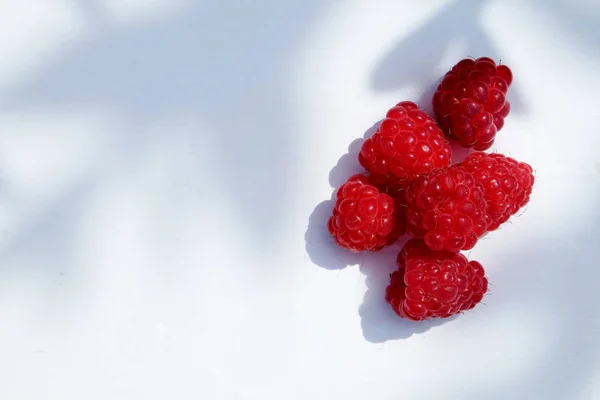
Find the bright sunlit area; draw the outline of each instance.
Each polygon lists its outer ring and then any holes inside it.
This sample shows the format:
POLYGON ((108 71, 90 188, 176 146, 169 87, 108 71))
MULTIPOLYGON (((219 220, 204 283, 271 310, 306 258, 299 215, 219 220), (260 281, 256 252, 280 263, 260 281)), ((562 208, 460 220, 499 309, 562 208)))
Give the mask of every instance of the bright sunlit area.
MULTIPOLYGON (((423 1, 395 0, 0 0, 0 400, 240 400, 336 400, 600 400, 600 111, 600 4, 591 0, 445 0, 423 1), (503 88, 510 110, 485 153, 500 153, 531 166, 535 180, 529 196, 497 230, 491 230, 492 200, 498 198, 473 171, 467 214, 487 225, 474 246, 460 245, 461 253, 434 248, 432 236, 443 225, 418 216, 452 212, 446 198, 426 215, 423 197, 409 197, 436 174, 464 167, 417 162, 406 180, 394 169, 376 174, 397 155, 382 161, 364 149, 383 145, 385 115, 399 102, 410 101, 430 116, 431 128, 452 151, 453 164, 481 149, 462 143, 455 109, 449 94, 434 108, 434 99, 445 75, 461 60, 485 57, 511 68, 513 80, 503 88), (488 284, 471 308, 458 308, 459 294, 441 305, 422 284, 418 311, 408 270, 436 263, 454 268, 461 255, 482 264, 488 284), (346 215, 327 223, 349 190, 337 192, 355 174, 365 174, 378 199, 390 197, 394 229, 350 235, 352 219, 346 215), (428 254, 407 251, 409 237, 428 254), (476 190, 483 208, 476 213, 476 190), (372 249, 380 237, 386 247, 372 249)), ((414 126, 395 129, 398 139, 414 126)), ((444 84, 443 90, 459 90, 459 85, 444 84)), ((489 115, 498 121, 500 107, 489 115)))

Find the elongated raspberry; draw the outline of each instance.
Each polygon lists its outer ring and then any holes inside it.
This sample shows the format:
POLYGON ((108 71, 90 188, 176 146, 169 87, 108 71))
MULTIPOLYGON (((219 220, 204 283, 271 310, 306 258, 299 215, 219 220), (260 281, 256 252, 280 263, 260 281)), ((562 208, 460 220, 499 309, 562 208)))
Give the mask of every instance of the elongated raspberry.
POLYGON ((355 252, 359 252, 367 250, 377 251, 396 240, 405 231, 404 213, 399 213, 392 197, 379 191, 365 175, 358 174, 353 176, 343 185, 339 189, 336 195, 336 201, 333 214, 328 221, 328 230, 340 246, 355 252))
POLYGON ((358 157, 361 165, 373 176, 377 176, 382 180, 394 184, 405 185, 420 175, 449 165, 451 157, 451 149, 448 142, 434 120, 417 107, 415 103, 406 101, 399 103, 388 111, 386 117, 381 123, 375 134, 364 142, 358 157))
POLYGON ((488 225, 487 230, 492 231, 496 229, 529 202, 530 197, 535 179, 533 175, 531 166, 527 164, 497 153, 488 154, 481 152, 473 152, 461 164, 474 178, 482 184, 488 206, 486 214, 488 225))
POLYGON ((433 97, 433 109, 442 129, 447 136, 456 140, 461 146, 478 150, 485 150, 490 148, 494 142, 496 134, 504 125, 504 120, 510 112, 510 104, 506 99, 508 89, 512 82, 512 71, 505 65, 497 65, 491 58, 483 57, 475 60, 471 59, 463 59, 452 68, 444 77, 433 97))
POLYGON ((406 189, 405 195, 408 208, 406 212, 408 234, 416 238, 424 238, 424 242, 433 250, 446 250, 452 252, 456 252, 473 248, 479 237, 485 233, 487 228, 486 215, 487 206, 482 185, 468 172, 461 166, 455 165, 445 169, 437 170, 418 178, 410 185, 406 189))
POLYGON ((476 261, 468 261, 463 254, 444 251, 435 251, 428 248, 422 240, 413 239, 408 241, 398 256, 398 270, 390 275, 390 282, 385 293, 385 299, 400 317, 417 321, 432 318, 446 318, 464 311, 474 308, 483 298, 488 289, 488 282, 481 264, 476 261))
POLYGON ((422 320, 432 318, 445 318, 473 308, 480 302, 488 289, 488 282, 482 265, 476 261, 468 261, 465 256, 459 253, 452 253, 444 251, 434 251, 428 248, 423 241, 414 239, 407 242, 397 259, 398 270, 391 274, 390 283, 386 290, 385 299, 400 317, 412 320, 422 320))

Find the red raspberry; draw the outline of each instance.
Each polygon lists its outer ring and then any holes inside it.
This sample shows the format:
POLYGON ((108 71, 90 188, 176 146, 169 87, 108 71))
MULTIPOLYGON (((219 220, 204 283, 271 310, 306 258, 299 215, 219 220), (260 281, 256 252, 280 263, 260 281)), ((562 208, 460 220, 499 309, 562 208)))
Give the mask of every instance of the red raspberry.
POLYGON ((397 211, 395 203, 391 196, 380 192, 377 187, 372 184, 368 177, 359 174, 353 176, 338 189, 336 196, 336 201, 332 216, 328 219, 328 230, 340 246, 356 252, 368 250, 377 251, 396 240, 405 231, 403 215, 397 211))
POLYGON ((451 157, 451 149, 441 130, 437 126, 434 120, 417 107, 415 103, 406 101, 399 103, 388 111, 386 116, 373 136, 365 140, 358 157, 361 165, 373 176, 377 176, 388 182, 403 185, 420 175, 449 165, 451 157))
POLYGON ((456 139, 461 146, 478 150, 486 150, 492 146, 497 132, 503 127, 504 121, 510 110, 510 105, 506 98, 507 91, 512 81, 512 71, 505 65, 496 65, 492 59, 485 57, 474 59, 463 59, 452 68, 444 77, 433 97, 433 108, 441 127, 445 134, 451 138, 456 139))
POLYGON ((527 164, 497 153, 488 154, 481 152, 474 152, 465 159, 461 164, 477 181, 481 182, 485 191, 485 196, 488 206, 486 215, 488 224, 487 230, 492 231, 497 229, 529 201, 535 179, 532 168, 527 164))
POLYGON ((444 318, 474 308, 482 299, 488 288, 488 282, 482 265, 476 261, 468 262, 465 256, 460 253, 454 253, 430 250, 423 241, 413 239, 408 242, 398 256, 397 261, 399 269, 390 275, 390 283, 386 290, 385 299, 400 317, 412 320, 422 320, 430 318, 444 318))
POLYGON ((456 165, 449 168, 434 171, 418 178, 410 185, 406 189, 405 195, 408 208, 406 212, 407 230, 410 235, 417 238, 424 238, 425 243, 433 250, 446 250, 452 252, 456 252, 473 248, 479 237, 486 232, 487 224, 485 215, 487 206, 482 185, 469 173, 462 167, 456 165))

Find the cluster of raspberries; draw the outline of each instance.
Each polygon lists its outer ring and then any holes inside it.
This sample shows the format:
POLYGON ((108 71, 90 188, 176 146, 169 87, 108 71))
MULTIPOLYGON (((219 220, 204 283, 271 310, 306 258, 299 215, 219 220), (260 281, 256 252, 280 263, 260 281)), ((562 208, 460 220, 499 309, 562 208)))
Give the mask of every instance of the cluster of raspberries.
POLYGON ((459 252, 472 249, 484 234, 497 229, 529 201, 534 182, 533 169, 527 164, 501 154, 483 152, 491 147, 510 110, 506 95, 512 81, 512 71, 505 65, 498 65, 490 58, 462 59, 443 77, 432 99, 435 120, 409 101, 402 101, 389 110, 375 133, 362 144, 358 160, 367 172, 350 177, 338 190, 333 213, 328 222, 328 230, 339 246, 354 252, 377 251, 393 243, 406 233, 411 237, 397 257, 398 270, 391 274, 385 296, 386 300, 400 317, 415 320, 448 317, 472 308, 481 301, 489 286, 482 264, 469 260, 459 252), (463 162, 451 164, 452 153, 448 139, 456 141, 459 145, 472 150, 463 162))

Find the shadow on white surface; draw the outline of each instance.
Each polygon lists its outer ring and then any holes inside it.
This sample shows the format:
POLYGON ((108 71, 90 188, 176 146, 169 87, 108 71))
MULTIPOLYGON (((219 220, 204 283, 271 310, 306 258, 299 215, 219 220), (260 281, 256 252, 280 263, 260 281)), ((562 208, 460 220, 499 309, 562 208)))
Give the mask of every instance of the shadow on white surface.
MULTIPOLYGON (((589 391, 597 376, 598 369, 600 320, 597 307, 600 301, 600 251, 596 248, 600 238, 600 216, 592 216, 587 226, 568 226, 568 236, 561 236, 558 232, 554 237, 535 242, 525 243, 520 247, 500 257, 494 263, 501 270, 493 277, 491 290, 495 297, 495 302, 509 309, 529 311, 532 324, 538 324, 550 329, 537 329, 541 339, 550 343, 549 350, 539 358, 539 366, 532 369, 530 374, 521 377, 516 381, 500 383, 492 389, 488 387, 472 388, 468 393, 473 396, 464 398, 499 400, 513 398, 516 392, 522 399, 591 399, 589 391)), ((525 359, 526 354, 512 354, 515 360, 525 359)), ((534 348, 538 343, 530 343, 534 348)))
POLYGON ((556 24, 554 28, 560 30, 561 33, 569 42, 577 44, 574 48, 580 51, 585 51, 590 56, 598 58, 600 55, 597 49, 600 42, 600 31, 598 28, 598 22, 600 19, 600 2, 587 0, 536 0, 534 3, 541 13, 549 15, 556 24))
MULTIPOLYGON (((278 365, 277 372, 285 374, 289 342, 291 297, 277 297, 277 272, 290 273, 274 261, 273 249, 281 248, 291 185, 290 172, 296 165, 298 133, 291 122, 290 63, 307 28, 323 3, 315 1, 289 2, 192 1, 180 11, 148 21, 116 22, 104 13, 103 2, 76 1, 68 2, 69 12, 83 14, 84 33, 52 50, 42 49, 36 57, 43 60, 31 74, 2 89, 0 112, 22 121, 43 121, 46 116, 98 114, 115 124, 98 131, 89 158, 70 167, 81 172, 72 177, 28 152, 2 173, 2 207, 13 222, 0 243, 0 286, 4 295, 17 301, 1 301, 2 315, 15 323, 3 333, 2 398, 188 398, 191 391, 202 398, 229 398, 236 392, 258 392, 247 370, 257 367, 247 351, 254 351, 266 365, 278 365), (60 184, 47 189, 38 187, 56 177, 60 184), (100 380, 104 382, 98 392, 88 392, 100 380), (59 279, 69 280, 69 288, 60 286, 59 279), (24 173, 36 165, 38 175, 24 173), (51 301, 57 292, 61 304, 51 301), (31 353, 31 346, 45 353, 31 353)), ((31 150, 49 144, 39 152, 68 159, 79 150, 67 141, 38 140, 38 133, 53 138, 60 136, 61 125, 49 123, 29 129, 2 130, 3 144, 19 136, 31 150)), ((14 149, 3 146, 2 160, 14 149)), ((271 387, 261 381, 259 388, 271 387)))
POLYGON ((364 338, 371 343, 383 343, 390 340, 406 339, 415 334, 421 334, 432 328, 452 321, 455 317, 446 319, 434 319, 416 322, 400 318, 385 300, 385 291, 390 279, 390 274, 397 269, 396 260, 398 254, 409 237, 403 236, 397 243, 381 251, 366 255, 360 266, 360 271, 365 275, 367 290, 364 295, 363 302, 359 308, 359 314, 361 318, 361 326, 364 338))
POLYGON ((335 203, 334 199, 321 202, 313 211, 309 218, 309 223, 305 235, 305 241, 306 251, 312 263, 328 270, 337 270, 342 269, 350 265, 358 264, 363 256, 362 254, 354 253, 339 247, 329 233, 326 224, 331 214, 335 203))
POLYGON ((379 126, 381 121, 378 121, 373 127, 367 130, 363 138, 352 141, 348 148, 348 152, 342 156, 331 170, 329 174, 329 183, 334 188, 338 188, 346 182, 350 176, 354 174, 363 173, 365 172, 364 168, 359 164, 358 155, 365 139, 372 136, 375 133, 379 126))
MULTIPOLYGON (((259 14, 253 4, 233 1, 190 2, 183 10, 148 23, 122 24, 112 22, 99 2, 77 1, 91 26, 89 36, 67 47, 29 80, 6 91, 0 104, 2 112, 26 109, 60 111, 90 109, 115 115, 123 126, 114 138, 117 144, 111 154, 125 169, 136 163, 165 132, 164 122, 182 117, 198 119, 211 131, 194 133, 212 147, 215 163, 210 165, 199 157, 189 178, 201 180, 207 170, 215 176, 234 203, 241 226, 249 233, 244 236, 258 248, 274 248, 288 194, 286 189, 298 134, 290 130, 290 116, 284 71, 306 27, 319 8, 318 2, 311 1, 293 4, 273 2, 265 3, 259 14), (282 188, 273 196, 272 187, 282 188)), ((81 185, 89 189, 93 184, 81 185)))
MULTIPOLYGON (((364 255, 350 252, 338 246, 327 230, 327 223, 335 204, 335 195, 337 190, 332 193, 331 199, 318 204, 310 215, 308 226, 305 235, 305 245, 307 253, 314 264, 326 269, 342 269, 349 265, 358 264, 364 255)), ((348 152, 341 157, 329 173, 329 182, 332 187, 337 189, 352 175, 365 172, 358 162, 358 155, 364 139, 372 136, 378 128, 381 121, 378 121, 364 133, 363 137, 352 141, 348 148, 348 152)))
MULTIPOLYGON (((452 374, 447 390, 461 393, 456 399, 583 399, 582 390, 597 375, 600 289, 600 220, 597 215, 582 226, 565 221, 565 229, 499 252, 497 259, 482 260, 499 266, 492 282, 496 307, 482 323, 500 317, 501 338, 490 335, 453 353, 451 344, 435 355, 406 340, 385 354, 358 349, 364 369, 349 362, 337 374, 335 370, 358 346, 309 324, 306 332, 298 321, 314 321, 293 308, 292 293, 260 275, 259 262, 238 257, 230 264, 202 263, 204 254, 222 249, 206 249, 205 241, 214 236, 239 250, 241 237, 256 254, 268 254, 279 245, 286 221, 289 181, 296 163, 296 146, 301 133, 293 131, 286 70, 300 40, 321 8, 320 2, 261 2, 260 13, 241 0, 195 2, 157 21, 115 25, 105 15, 101 0, 77 1, 92 26, 87 36, 61 47, 33 77, 4 90, 0 104, 1 112, 70 112, 100 111, 116 117, 120 123, 103 137, 111 149, 51 199, 24 189, 36 183, 16 170, 0 171, 3 181, 2 198, 26 205, 25 218, 3 234, 0 250, 3 295, 21 278, 42 280, 57 293, 57 278, 64 275, 77 295, 68 296, 53 309, 64 314, 94 295, 98 301, 66 323, 48 312, 49 294, 34 286, 32 304, 22 300, 21 285, 11 293, 16 305, 1 303, 17 324, 6 322, 2 389, 13 395, 106 398, 117 392, 140 398, 188 398, 192 393, 209 398, 274 398, 312 393, 330 398, 358 389, 358 394, 387 378, 386 372, 402 361, 406 345, 417 350, 406 358, 418 364, 429 353, 432 366, 416 367, 427 379, 408 381, 397 371, 389 398, 397 388, 409 398, 435 398, 446 391, 426 382, 445 378, 443 366, 497 359, 514 364, 497 376, 494 367, 476 378, 452 374), (186 243, 188 252, 181 256, 178 247, 187 231, 163 229, 169 221, 189 220, 194 209, 216 213, 217 201, 203 201, 222 189, 235 206, 236 238, 220 226, 212 231, 203 219, 190 219, 198 230, 186 243), (122 257, 138 252, 150 260, 164 250, 167 256, 157 264, 171 272, 178 268, 212 270, 209 274, 176 280, 171 291, 162 274, 153 282, 148 264, 122 257), (509 308, 528 314, 532 334, 505 353, 493 356, 496 344, 514 344, 504 333, 519 329, 518 318, 500 313, 509 308), (103 229, 104 225, 86 225, 82 215, 99 213, 111 217, 110 246, 75 240, 81 235, 103 229), (552 344, 523 375, 513 376, 510 371, 531 360, 526 339, 551 338, 552 344), (208 130, 180 133, 180 116, 201 120, 208 130), (159 223, 133 231, 125 228, 138 208, 148 210, 135 218, 159 223), (124 179, 111 202, 97 201, 98 194, 108 191, 106 184, 124 179), (85 282, 84 264, 91 264, 103 282, 85 282), (235 280, 247 266, 256 281, 235 280), (30 315, 29 305, 42 305, 40 314, 30 315), (317 339, 295 351, 308 335, 317 339), (111 255, 99 265, 91 256, 111 255), (165 169, 170 173, 156 180, 154 173, 165 169), (160 180, 176 180, 175 185, 154 184, 160 180), (264 283, 258 294, 246 288, 264 283), (173 193, 171 189, 189 185, 191 189, 173 193), (358 386, 346 392, 349 378, 358 386), (457 352, 466 359, 448 360, 457 352), (91 258, 72 258, 77 251, 91 258)), ((398 44, 371 75, 371 90, 379 93, 415 84, 427 88, 418 104, 428 109, 440 59, 455 40, 467 42, 467 55, 502 57, 481 22, 481 7, 492 2, 453 1, 398 44)), ((334 202, 321 202, 310 215, 305 247, 313 263, 329 270, 358 264, 368 287, 359 311, 364 339, 373 344, 408 338, 437 327, 442 321, 415 324, 398 318, 383 298, 399 245, 376 254, 354 255, 336 246, 325 226, 334 202)), ((597 13, 574 13, 570 2, 538 1, 539 10, 552 14, 566 33, 578 38, 597 57, 597 13)), ((330 173, 330 184, 335 189, 357 170, 358 138, 330 173)), ((515 113, 527 114, 530 98, 524 99, 517 79, 510 98, 515 113)), ((542 168, 562 160, 558 150, 542 168)), ((48 152, 73 152, 67 147, 48 147, 48 152)), ((309 290, 296 288, 293 296, 310 296, 309 290)), ((54 172, 44 165, 40 182, 54 172)), ((55 138, 55 126, 42 130, 55 138)), ((449 325, 462 324, 462 315, 449 325)))
MULTIPOLYGON (((426 88, 421 98, 412 100, 429 113, 432 113, 431 99, 442 77, 437 74, 438 67, 451 47, 461 45, 465 47, 464 57, 480 57, 485 56, 493 58, 497 62, 502 60, 508 55, 500 53, 489 36, 481 21, 481 13, 490 0, 455 0, 436 12, 434 16, 422 24, 413 32, 396 46, 374 70, 371 79, 371 89, 376 92, 398 90, 417 83, 426 88)), ((515 79, 508 96, 511 106, 511 113, 522 113, 526 111, 525 103, 518 87, 518 79, 515 79)), ((447 65, 448 70, 454 65, 447 65)))

